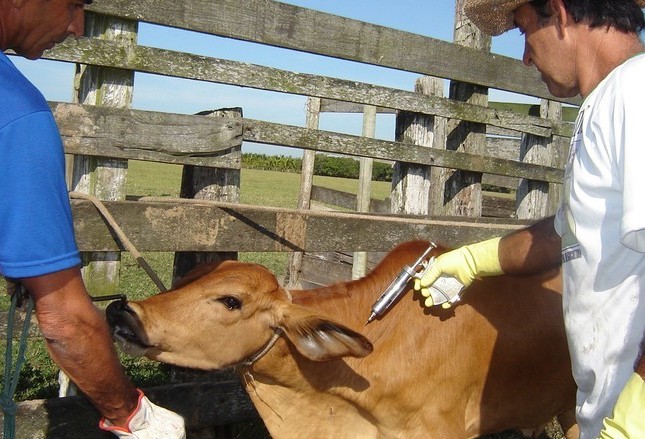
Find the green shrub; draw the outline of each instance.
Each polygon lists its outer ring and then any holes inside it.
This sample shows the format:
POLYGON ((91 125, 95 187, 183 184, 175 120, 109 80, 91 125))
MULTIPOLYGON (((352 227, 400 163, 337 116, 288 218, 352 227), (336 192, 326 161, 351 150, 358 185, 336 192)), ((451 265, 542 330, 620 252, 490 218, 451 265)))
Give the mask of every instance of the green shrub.
POLYGON ((378 181, 391 182, 393 175, 393 167, 389 164, 381 162, 374 162, 373 169, 373 180, 378 181))
POLYGON ((298 173, 301 171, 302 165, 302 159, 296 157, 284 156, 268 156, 263 154, 249 153, 243 154, 242 163, 244 168, 261 170, 298 173))
MULTIPOLYGON (((323 154, 317 154, 314 163, 314 175, 341 178, 358 179, 360 174, 360 161, 354 158, 334 156, 323 154)), ((244 153, 242 159, 242 168, 270 171, 300 173, 302 168, 302 159, 296 157, 282 156, 268 156, 263 154, 251 153, 244 153)), ((391 182, 393 170, 391 165, 381 162, 374 162, 373 169, 373 180, 391 182)))
POLYGON ((333 157, 322 154, 316 156, 314 163, 314 174, 316 175, 343 178, 358 179, 360 174, 360 167, 359 162, 353 159, 345 157, 333 157))

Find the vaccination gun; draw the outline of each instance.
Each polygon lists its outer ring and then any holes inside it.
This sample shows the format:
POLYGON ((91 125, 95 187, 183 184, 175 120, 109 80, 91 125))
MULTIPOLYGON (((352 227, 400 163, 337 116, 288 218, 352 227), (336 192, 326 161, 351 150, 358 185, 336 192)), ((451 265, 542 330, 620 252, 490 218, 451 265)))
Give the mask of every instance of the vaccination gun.
MULTIPOLYGON (((385 290, 373 305, 367 323, 368 324, 376 318, 385 314, 397 301, 406 291, 410 280, 414 278, 421 278, 426 270, 428 270, 434 261, 434 257, 426 260, 431 251, 438 247, 432 241, 429 247, 424 252, 415 262, 412 266, 404 266, 399 274, 385 290), (421 273, 416 272, 419 267, 424 268, 421 273)), ((464 287, 457 279, 449 276, 441 276, 434 284, 429 287, 430 294, 435 305, 442 305, 443 308, 449 308, 455 303, 460 300, 460 294, 464 287)))

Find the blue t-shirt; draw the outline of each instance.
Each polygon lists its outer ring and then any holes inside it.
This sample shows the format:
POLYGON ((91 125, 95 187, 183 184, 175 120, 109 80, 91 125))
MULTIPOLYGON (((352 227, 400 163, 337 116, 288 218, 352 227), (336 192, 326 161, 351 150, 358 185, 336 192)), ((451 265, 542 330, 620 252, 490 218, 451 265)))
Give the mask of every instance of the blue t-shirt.
POLYGON ((81 264, 75 240, 71 212, 65 178, 65 165, 63 144, 51 110, 41 93, 21 74, 4 54, 0 52, 0 274, 12 278, 32 277, 62 270, 81 264))

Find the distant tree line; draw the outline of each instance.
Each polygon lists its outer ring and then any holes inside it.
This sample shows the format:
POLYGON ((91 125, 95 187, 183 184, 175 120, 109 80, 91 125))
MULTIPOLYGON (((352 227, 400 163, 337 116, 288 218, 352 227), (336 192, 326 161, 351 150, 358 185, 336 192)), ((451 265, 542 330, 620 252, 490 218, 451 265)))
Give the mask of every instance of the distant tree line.
MULTIPOLYGON (((322 154, 317 154, 314 163, 314 175, 344 178, 358 179, 360 171, 360 164, 358 160, 353 158, 333 156, 322 154)), ((302 166, 302 158, 286 156, 281 155, 275 156, 253 153, 244 153, 242 156, 242 168, 286 172, 300 173, 302 166)), ((373 181, 391 181, 393 170, 390 164, 375 161, 373 165, 373 181)))

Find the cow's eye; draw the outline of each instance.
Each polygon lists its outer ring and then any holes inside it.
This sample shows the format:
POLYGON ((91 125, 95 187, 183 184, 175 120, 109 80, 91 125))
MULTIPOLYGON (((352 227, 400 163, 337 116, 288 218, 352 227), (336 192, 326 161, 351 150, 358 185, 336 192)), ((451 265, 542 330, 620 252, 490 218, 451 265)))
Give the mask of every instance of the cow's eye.
POLYGON ((230 296, 226 296, 219 299, 217 300, 223 303, 228 309, 232 311, 232 310, 241 309, 242 305, 241 301, 238 299, 234 297, 230 296))

